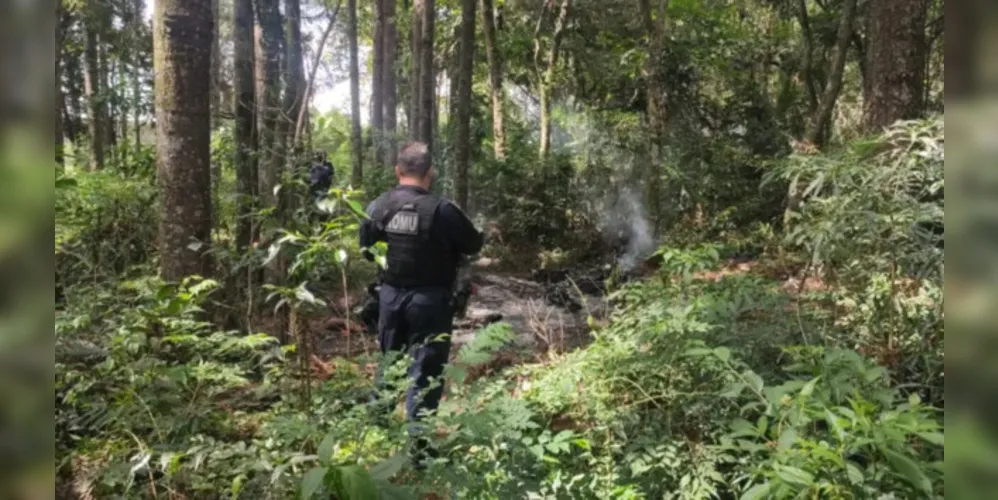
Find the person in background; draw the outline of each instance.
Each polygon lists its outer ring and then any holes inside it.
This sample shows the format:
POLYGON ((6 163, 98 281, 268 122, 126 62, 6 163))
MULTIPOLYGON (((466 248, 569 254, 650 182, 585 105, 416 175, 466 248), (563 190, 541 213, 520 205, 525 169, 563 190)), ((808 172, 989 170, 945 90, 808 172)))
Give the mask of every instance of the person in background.
POLYGON ((328 160, 325 151, 317 151, 315 154, 315 159, 310 171, 309 190, 311 198, 314 202, 324 198, 332 185, 335 175, 335 171, 333 165, 328 160))
POLYGON ((366 258, 374 261, 374 257, 367 249, 379 242, 387 242, 386 263, 379 292, 378 340, 382 353, 408 352, 412 363, 408 373, 411 383, 406 394, 406 408, 411 435, 415 438, 413 460, 417 468, 423 467, 425 460, 437 456, 417 424, 426 412, 435 412, 444 389, 440 382, 428 390, 432 379, 439 379, 449 358, 453 320, 453 291, 461 258, 479 252, 484 242, 484 236, 455 204, 429 193, 435 176, 427 146, 419 141, 407 145, 400 152, 395 170, 399 185, 373 201, 367 209, 369 216, 360 226, 359 239, 366 258))

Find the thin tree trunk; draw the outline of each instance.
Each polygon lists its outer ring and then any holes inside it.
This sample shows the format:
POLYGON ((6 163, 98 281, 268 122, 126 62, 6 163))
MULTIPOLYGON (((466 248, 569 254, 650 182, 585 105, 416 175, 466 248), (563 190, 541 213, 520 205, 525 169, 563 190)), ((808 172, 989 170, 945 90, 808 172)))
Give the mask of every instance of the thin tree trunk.
POLYGON ((384 52, 385 56, 382 65, 383 74, 382 79, 383 112, 385 136, 385 156, 384 161, 389 168, 396 163, 398 147, 396 138, 397 132, 397 84, 396 71, 398 44, 398 35, 396 23, 396 0, 379 0, 384 10, 384 52))
POLYGON ((356 0, 348 0, 348 35, 349 43, 351 106, 353 159, 351 179, 352 185, 357 188, 361 187, 363 179, 362 160, 363 148, 361 132, 360 113, 359 74, 357 28, 357 7, 356 0))
POLYGON ((646 117, 648 121, 651 152, 646 177, 645 195, 646 205, 656 231, 657 231, 661 213, 660 207, 661 193, 662 160, 665 141, 665 128, 667 117, 667 109, 664 79, 661 60, 665 35, 665 17, 667 9, 667 3, 658 10, 657 16, 653 16, 649 0, 639 0, 642 16, 649 42, 644 77, 646 81, 647 102, 646 117))
POLYGON ((816 145, 824 144, 823 138, 827 136, 825 130, 829 123, 837 99, 842 87, 844 70, 852 32, 852 26, 855 15, 856 0, 845 0, 838 28, 836 46, 832 64, 832 68, 818 106, 813 116, 805 135, 805 140, 816 145))
POLYGON ((802 68, 802 77, 804 81, 808 96, 809 102, 808 112, 813 114, 818 107, 818 99, 813 72, 813 40, 807 8, 806 4, 806 0, 798 0, 798 17, 802 32, 803 57, 802 68))
POLYGON ((277 207, 277 198, 274 192, 281 179, 281 167, 277 124, 281 109, 280 90, 281 75, 280 68, 282 31, 278 0, 255 0, 255 6, 258 25, 257 30, 258 47, 256 75, 257 109, 259 120, 258 126, 259 158, 258 168, 262 171, 260 193, 267 206, 277 207))
POLYGON ((469 188, 469 174, 471 145, 470 140, 471 100, 473 79, 475 44, 475 11, 477 4, 477 0, 463 0, 460 45, 460 67, 458 73, 459 83, 456 109, 457 113, 456 134, 456 172, 455 179, 456 203, 463 208, 468 208, 469 188))
POLYGON ((55 36, 55 52, 54 97, 55 102, 54 111, 54 152, 56 164, 60 167, 64 165, 64 159, 63 148, 65 140, 62 112, 64 105, 64 98, 62 90, 62 68, 63 48, 62 17, 62 0, 56 0, 55 5, 55 16, 54 20, 55 36))
MULTIPOLYGON (((142 75, 142 61, 141 56, 137 50, 133 59, 132 101, 134 144, 135 151, 139 151, 141 147, 141 126, 140 119, 142 107, 141 81, 142 75)), ((136 43, 140 40, 142 35, 144 4, 144 0, 133 0, 133 10, 136 14, 133 20, 133 34, 136 43)))
POLYGON ((425 143, 432 159, 433 149, 434 121, 433 117, 436 106, 436 78, 434 67, 435 0, 423 0, 421 45, 420 56, 420 75, 422 82, 419 95, 421 101, 419 119, 419 132, 420 140, 425 143))
POLYGON ((237 203, 236 245, 238 250, 245 250, 252 244, 253 236, 251 215, 254 209, 257 195, 257 168, 255 157, 257 146, 255 119, 254 31, 252 0, 234 0, 233 18, 235 99, 234 103, 235 129, 234 167, 236 171, 238 196, 237 203))
POLYGON ((85 82, 87 77, 81 68, 80 54, 76 52, 71 54, 66 52, 64 62, 66 76, 65 81, 67 89, 67 94, 65 102, 65 112, 64 121, 66 134, 75 152, 80 142, 80 135, 83 134, 82 111, 83 92, 81 88, 81 82, 85 82))
POLYGON ((492 106, 493 128, 493 148, 496 159, 503 160, 506 154, 503 107, 504 96, 503 85, 502 60, 497 47, 495 24, 492 0, 481 0, 480 7, 485 37, 486 52, 489 69, 490 87, 490 94, 492 106))
POLYGON ((410 60, 411 70, 409 75, 410 91, 410 103, 407 116, 410 140, 420 140, 419 117, 421 113, 422 101, 420 97, 422 86, 422 80, 421 71, 422 59, 421 55, 423 30, 422 29, 423 12, 425 8, 425 0, 415 0, 412 12, 412 28, 410 48, 410 60))
POLYGON ((104 97, 102 93, 99 62, 98 29, 97 12, 89 12, 84 21, 85 39, 85 48, 84 48, 86 67, 84 84, 86 97, 89 107, 88 120, 91 145, 90 170, 98 170, 104 167, 104 149, 105 145, 104 122, 104 97))
POLYGON ((370 134, 374 148, 375 160, 375 165, 381 165, 383 161, 383 124, 384 120, 383 99, 383 86, 385 51, 385 10, 382 0, 374 0, 373 5, 375 16, 373 39, 372 97, 370 125, 370 134))
POLYGON ((542 159, 546 157, 550 147, 550 137, 551 129, 550 116, 552 103, 551 98, 554 81, 554 75, 557 65, 561 39, 566 26, 571 5, 571 0, 563 0, 554 30, 551 49, 549 53, 547 65, 540 88, 540 144, 539 155, 542 159))
POLYGON ((212 15, 215 22, 215 32, 213 35, 211 57, 211 97, 212 127, 217 128, 222 111, 221 94, 221 48, 219 28, 220 24, 220 15, 219 0, 211 0, 211 5, 212 15))
POLYGON ((871 131, 878 131, 898 120, 917 118, 924 112, 924 100, 925 54, 927 2, 923 0, 873 1, 870 6, 870 21, 867 70, 869 74, 869 91, 864 97, 864 126, 871 131))
POLYGON ((157 180, 160 206, 159 239, 160 273, 165 280, 176 281, 193 274, 208 275, 210 271, 209 249, 211 241, 210 144, 210 57, 213 23, 210 10, 204 8, 202 0, 157 0, 155 13, 154 52, 157 129, 157 180))
MULTIPOLYGON (((296 124, 296 120, 305 107, 305 82, 302 43, 300 0, 285 0, 285 7, 286 22, 288 27, 286 47, 287 60, 286 75, 287 87, 285 91, 285 98, 284 107, 288 124, 296 124)), ((299 145, 293 134, 291 134, 292 148, 297 148, 299 145)))

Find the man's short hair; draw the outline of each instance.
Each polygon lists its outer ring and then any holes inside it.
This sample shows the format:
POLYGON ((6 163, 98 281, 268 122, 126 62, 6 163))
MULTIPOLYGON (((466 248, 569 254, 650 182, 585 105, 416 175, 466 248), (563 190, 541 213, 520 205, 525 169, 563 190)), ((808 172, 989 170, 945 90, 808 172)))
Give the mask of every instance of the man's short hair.
POLYGON ((412 142, 403 147, 399 153, 397 165, 403 176, 422 179, 425 178, 430 169, 430 158, 429 151, 425 143, 419 142, 412 142))

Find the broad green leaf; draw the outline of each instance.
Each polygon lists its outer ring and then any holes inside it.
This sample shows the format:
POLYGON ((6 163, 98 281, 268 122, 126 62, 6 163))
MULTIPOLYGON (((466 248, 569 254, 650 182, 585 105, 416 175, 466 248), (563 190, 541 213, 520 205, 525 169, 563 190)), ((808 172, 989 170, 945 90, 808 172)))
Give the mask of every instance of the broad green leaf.
POLYGON ((306 473, 301 482, 301 498, 307 500, 312 498, 319 490, 322 487, 324 478, 327 472, 326 467, 314 467, 306 473))
POLYGON ((882 451, 896 472, 918 489, 927 495, 931 495, 932 491, 932 485, 930 480, 916 463, 909 458, 899 453, 883 447, 882 451))
POLYGON ((777 449, 779 451, 785 451, 791 448, 795 443, 798 438, 798 434, 794 428, 788 426, 782 433, 779 439, 777 449))
POLYGON ((798 468, 786 466, 777 466, 776 474, 780 479, 788 483, 800 486, 809 486, 813 483, 814 479, 813 475, 805 471, 798 468))
POLYGON ((762 378, 757 374, 750 370, 747 370, 743 375, 747 381, 751 389, 756 392, 760 392, 764 386, 764 382, 762 378))
POLYGON ((336 442, 336 437, 330 432, 323 440, 318 447, 317 451, 319 459, 321 463, 327 463, 331 460, 336 442))
POLYGON ((723 347, 719 347, 714 349, 714 355, 720 359, 723 362, 727 363, 730 358, 730 349, 723 347))
POLYGON ((389 482, 384 480, 374 480, 379 493, 379 500, 416 500, 418 497, 406 488, 389 482))
POLYGON ((804 397, 808 397, 812 395, 816 386, 816 385, 820 378, 820 376, 814 378, 807 382, 800 392, 800 395, 804 397))
POLYGON ((771 488, 770 483, 765 483, 754 486, 745 492, 740 498, 740 500, 755 500, 765 498, 771 488))
POLYGON ((402 453, 396 453, 395 455, 379 463, 371 468, 370 474, 374 480, 389 480, 402 468, 405 462, 405 455, 402 453))
POLYGON ((855 464, 851 462, 846 463, 847 474, 849 479, 852 484, 856 485, 863 484, 865 477, 863 471, 855 464))
POLYGON ((348 254, 346 250, 341 248, 342 249, 338 249, 337 254, 337 261, 341 264, 342 264, 346 263, 348 258, 348 254))
POLYGON ((378 500, 378 490, 371 476, 368 471, 358 466, 347 466, 339 468, 340 476, 340 480, 342 488, 341 492, 345 500, 378 500))
POLYGON ((934 432, 921 432, 917 435, 921 437, 921 438, 930 443, 939 446, 944 446, 944 436, 942 433, 934 432))

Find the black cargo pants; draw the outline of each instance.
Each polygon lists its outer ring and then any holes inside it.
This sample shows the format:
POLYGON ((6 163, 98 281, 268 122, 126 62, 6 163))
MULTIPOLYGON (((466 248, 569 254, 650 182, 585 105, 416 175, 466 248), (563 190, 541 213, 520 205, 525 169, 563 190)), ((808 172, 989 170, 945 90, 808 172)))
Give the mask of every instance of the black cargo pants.
MULTIPOLYGON (((382 284, 379 296, 379 343, 382 353, 387 356, 396 351, 409 354, 411 364, 408 371, 410 385, 406 392, 406 411, 410 424, 417 422, 424 412, 432 412, 436 410, 443 392, 442 382, 435 382, 433 388, 428 390, 432 379, 439 380, 449 357, 451 345, 450 335, 452 330, 451 291, 444 287, 424 287, 409 289, 397 288, 387 284, 382 284)), ((384 383, 379 369, 377 384, 382 388, 384 383)))

